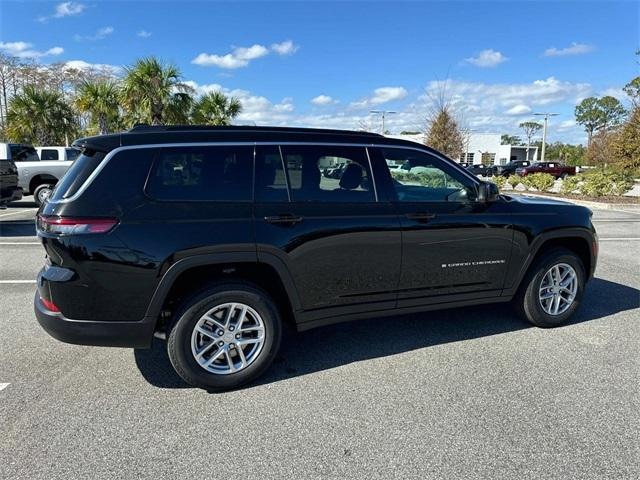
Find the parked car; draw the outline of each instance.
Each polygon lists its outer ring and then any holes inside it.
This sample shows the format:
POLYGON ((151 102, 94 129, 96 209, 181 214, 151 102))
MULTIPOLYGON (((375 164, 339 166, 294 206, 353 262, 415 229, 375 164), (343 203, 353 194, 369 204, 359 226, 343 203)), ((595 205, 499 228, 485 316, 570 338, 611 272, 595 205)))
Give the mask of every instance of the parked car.
POLYGON ((22 192, 18 185, 18 171, 14 162, 10 159, 0 158, 0 207, 4 207, 8 203, 22 199, 22 192))
POLYGON ((57 182, 62 178, 73 162, 73 158, 77 157, 77 149, 62 147, 38 147, 45 158, 40 158, 37 151, 33 146, 24 144, 14 144, 0 143, 0 158, 5 158, 13 160, 18 170, 18 185, 24 193, 33 195, 36 205, 40 206, 46 199, 57 182), (54 156, 53 152, 57 153, 59 159, 55 160, 45 159, 54 156))
POLYGON ((467 167, 466 169, 471 173, 475 175, 481 175, 479 176, 489 177, 493 176, 493 170, 492 166, 488 166, 483 164, 475 164, 467 167))
POLYGON ((130 132, 79 139, 73 144, 83 152, 37 214, 37 230, 48 258, 38 276, 34 310, 40 325, 56 339, 75 344, 148 348, 154 336, 166 337, 168 355, 177 373, 189 384, 212 390, 235 388, 259 377, 277 356, 284 322, 301 331, 348 320, 509 301, 534 325, 550 327, 565 323, 581 304, 586 283, 593 275, 599 246, 588 208, 554 200, 501 196, 495 184, 480 180, 437 151, 415 143, 362 132, 266 127, 164 127, 136 127, 130 132), (386 162, 403 163, 438 171, 437 182, 427 185, 394 180, 386 162), (322 177, 319 164, 327 157, 343 158, 347 163, 338 186, 322 177), (287 175, 293 158, 298 159, 295 176, 287 175))
POLYGON ((552 175, 556 178, 560 178, 564 179, 568 176, 576 174, 576 167, 565 166, 558 162, 537 162, 529 166, 516 169, 516 175, 525 176, 535 173, 547 173, 552 175))
POLYGON ((508 177, 515 174, 517 169, 531 165, 531 161, 521 160, 513 160, 504 165, 496 165, 492 167, 492 171, 493 175, 498 175, 508 177))

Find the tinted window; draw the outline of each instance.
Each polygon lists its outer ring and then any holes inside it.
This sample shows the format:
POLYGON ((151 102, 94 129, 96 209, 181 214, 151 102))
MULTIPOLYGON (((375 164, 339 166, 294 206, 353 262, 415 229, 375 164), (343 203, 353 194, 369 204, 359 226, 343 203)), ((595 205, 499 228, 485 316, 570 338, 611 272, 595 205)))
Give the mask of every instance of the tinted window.
POLYGON ((375 202, 375 197, 366 150, 362 147, 354 147, 332 146, 282 146, 284 162, 288 175, 292 201, 347 202, 375 202))
POLYGON ((50 197, 53 201, 59 200, 73 196, 79 189, 104 158, 105 154, 101 152, 93 152, 87 151, 79 156, 56 186, 50 197))
POLYGON ((405 202, 419 202, 464 201, 475 198, 475 189, 473 184, 465 175, 436 157, 427 153, 414 150, 389 148, 380 150, 387 163, 396 162, 403 162, 403 167, 398 170, 390 170, 392 181, 398 201, 405 202))
POLYGON ((66 151, 66 156, 67 160, 72 161, 76 160, 80 154, 80 151, 76 149, 72 148, 67 148, 66 151))
POLYGON ((40 159, 43 160, 57 160, 59 159, 58 150, 52 149, 42 149, 40 155, 40 159))
POLYGON ((225 147, 207 146, 205 147, 165 148, 159 150, 148 179, 146 190, 151 197, 161 200, 214 201, 251 201, 252 193, 253 147, 245 146, 225 147))
POLYGON ((259 202, 288 202, 289 199, 287 189, 286 176, 279 148, 276 146, 256 146, 255 163, 255 199, 259 202))
POLYGON ((25 161, 39 161, 40 159, 34 147, 26 145, 10 145, 11 159, 16 162, 25 161))

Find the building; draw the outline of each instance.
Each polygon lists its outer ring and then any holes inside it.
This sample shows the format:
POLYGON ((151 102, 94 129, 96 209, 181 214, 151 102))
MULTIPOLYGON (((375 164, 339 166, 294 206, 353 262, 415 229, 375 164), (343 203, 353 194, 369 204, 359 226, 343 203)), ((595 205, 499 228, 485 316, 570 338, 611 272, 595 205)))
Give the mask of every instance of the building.
MULTIPOLYGON (((465 151, 460 157, 454 160, 470 164, 503 165, 512 160, 527 160, 526 146, 514 145, 501 145, 501 135, 492 133, 471 133, 464 147, 465 151)), ((424 138, 424 134, 412 134, 408 135, 387 135, 390 137, 423 143, 424 138)), ((529 160, 536 161, 538 154, 538 148, 532 145, 529 149, 529 160)))

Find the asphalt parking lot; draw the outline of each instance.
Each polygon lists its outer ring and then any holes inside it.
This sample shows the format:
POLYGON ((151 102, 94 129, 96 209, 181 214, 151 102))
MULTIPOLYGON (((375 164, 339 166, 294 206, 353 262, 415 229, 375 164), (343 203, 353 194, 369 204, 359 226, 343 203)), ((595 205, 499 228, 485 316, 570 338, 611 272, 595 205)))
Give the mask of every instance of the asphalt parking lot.
POLYGON ((128 478, 452 478, 631 478, 640 477, 640 212, 596 211, 594 217, 601 241, 597 276, 587 287, 584 304, 570 325, 550 331, 529 327, 505 305, 476 307, 343 324, 288 336, 276 363, 259 383, 235 392, 214 395, 187 386, 173 373, 160 340, 147 351, 73 346, 55 341, 38 326, 32 310, 34 279, 43 261, 43 251, 33 233, 34 206, 29 198, 0 213, 0 479, 128 478))

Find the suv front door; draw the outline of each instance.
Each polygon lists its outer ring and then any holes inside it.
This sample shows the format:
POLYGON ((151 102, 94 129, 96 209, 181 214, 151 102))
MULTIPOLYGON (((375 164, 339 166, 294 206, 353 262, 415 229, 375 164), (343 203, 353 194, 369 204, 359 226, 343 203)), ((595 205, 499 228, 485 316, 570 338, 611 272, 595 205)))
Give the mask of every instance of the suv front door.
POLYGON ((399 221, 392 204, 387 201, 379 201, 372 179, 368 156, 365 147, 330 145, 285 145, 279 146, 256 146, 255 165, 255 194, 254 213, 256 224, 256 240, 259 259, 267 255, 276 256, 286 265, 296 286, 301 305, 306 312, 304 321, 318 319, 341 312, 350 313, 395 307, 396 293, 400 273, 401 251, 401 237, 399 221), (324 174, 339 168, 340 176, 324 174))
POLYGON ((399 286, 398 307, 405 307, 446 301, 443 296, 457 295, 458 299, 498 296, 501 292, 511 252, 513 234, 508 205, 503 200, 487 203, 477 202, 477 185, 473 178, 437 156, 420 149, 394 148, 369 149, 372 156, 383 168, 389 162, 403 161, 413 166, 409 172, 391 172, 386 168, 375 170, 377 178, 386 183, 389 195, 394 201, 402 223, 403 248, 401 277, 399 286))

